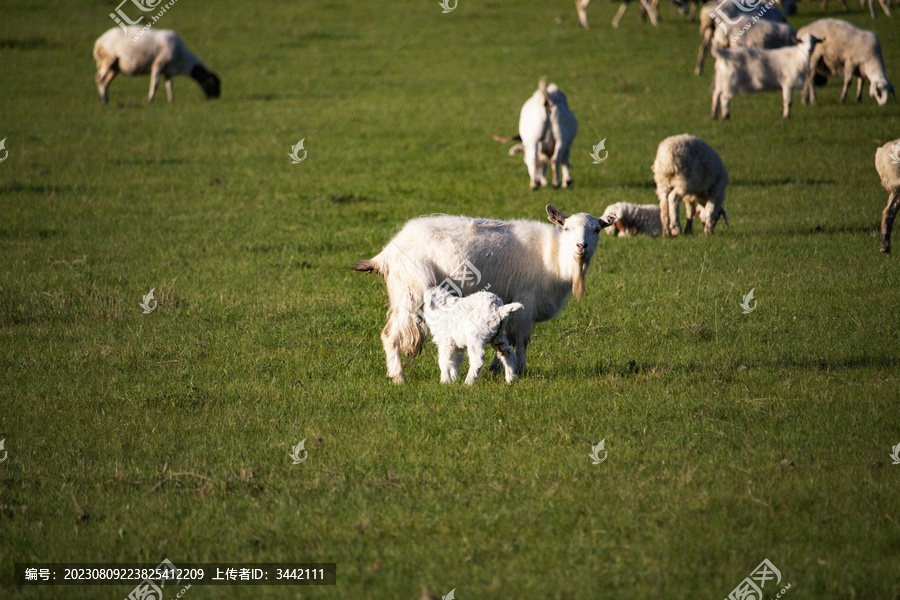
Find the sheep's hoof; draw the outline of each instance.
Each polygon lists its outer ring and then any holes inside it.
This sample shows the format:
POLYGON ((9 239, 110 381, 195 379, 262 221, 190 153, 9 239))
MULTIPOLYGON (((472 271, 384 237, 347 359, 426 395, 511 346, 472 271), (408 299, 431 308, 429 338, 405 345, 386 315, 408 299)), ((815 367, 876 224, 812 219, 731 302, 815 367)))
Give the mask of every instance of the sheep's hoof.
POLYGON ((891 252, 891 248, 890 243, 883 243, 880 249, 881 252, 886 254, 890 254, 891 252))
POLYGON ((564 181, 563 187, 565 188, 573 187, 574 181, 570 179, 565 182, 564 181))
POLYGON ((395 384, 402 384, 406 382, 405 376, 403 373, 399 373, 401 374, 390 376, 391 381, 395 384))

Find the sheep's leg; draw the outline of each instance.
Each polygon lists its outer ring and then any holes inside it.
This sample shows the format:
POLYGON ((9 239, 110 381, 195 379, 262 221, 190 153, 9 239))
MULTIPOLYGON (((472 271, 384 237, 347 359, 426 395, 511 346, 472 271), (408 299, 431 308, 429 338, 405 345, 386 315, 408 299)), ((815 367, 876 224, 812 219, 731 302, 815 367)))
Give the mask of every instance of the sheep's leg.
POLYGON ((586 9, 590 2, 590 0, 576 0, 576 8, 580 24, 583 28, 588 29, 589 27, 587 18, 586 9))
POLYGON ((395 383, 405 383, 405 377, 400 356, 400 336, 395 325, 394 317, 392 316, 382 331, 381 337, 386 356, 387 366, 387 376, 395 383))
POLYGON ((541 172, 542 168, 539 163, 540 145, 539 143, 535 146, 525 146, 524 160, 527 167, 530 179, 530 186, 532 190, 540 189, 542 176, 541 172))
POLYGON ((890 253, 891 247, 891 233, 892 227, 897 211, 900 206, 900 192, 895 191, 890 194, 887 206, 883 212, 881 227, 882 240, 881 251, 885 253, 890 253))
POLYGON ((687 23, 693 23, 694 19, 696 15, 697 9, 698 4, 695 2, 691 2, 690 8, 687 17, 687 23))
POLYGON ((510 383, 516 379, 516 357, 508 341, 505 330, 502 328, 497 337, 491 342, 496 351, 496 356, 495 360, 499 359, 502 363, 504 368, 506 382, 510 383))
POLYGON ((671 234, 670 214, 668 208, 668 196, 670 189, 663 185, 657 184, 657 194, 660 205, 660 213, 662 228, 663 237, 669 237, 671 234))
POLYGON ((174 98, 173 82, 171 77, 167 75, 165 78, 165 84, 167 95, 168 102, 173 102, 174 98))
POLYGON ((558 141, 554 148, 553 154, 550 160, 552 175, 552 183, 553 187, 558 189, 560 186, 560 159, 559 155, 560 145, 558 141))
POLYGON ((889 4, 888 0, 879 0, 880 5, 886 16, 891 17, 892 17, 892 15, 890 11, 889 4))
MULTIPOLYGON (((718 87, 714 87, 712 94, 711 119, 716 120, 719 114, 720 108, 721 93, 718 87)), ((715 80, 713 83, 715 84, 715 80)))
POLYGON ((470 340, 468 348, 469 365, 469 369, 467 377, 465 381, 465 385, 473 385, 478 378, 485 361, 485 355, 483 346, 481 344, 481 340, 470 340))
POLYGON ((788 119, 790 118, 791 107, 792 101, 792 89, 789 84, 783 87, 783 118, 788 119))
POLYGON ((876 18, 876 14, 874 6, 874 0, 868 0, 868 6, 870 14, 873 19, 876 18))
POLYGON ((684 232, 687 235, 692 233, 692 225, 698 203, 696 198, 687 194, 684 198, 686 221, 684 232))
MULTIPOLYGON (((862 101, 863 78, 861 76, 857 78, 857 85, 856 102, 859 103, 862 101)), ((870 83, 870 89, 871 87, 871 81, 870 83)))
POLYGON ((659 23, 659 17, 657 9, 658 0, 639 0, 642 7, 642 11, 641 15, 643 21, 645 18, 645 13, 649 18, 653 26, 657 27, 659 23))
POLYGON ((848 65, 844 70, 843 85, 839 100, 840 103, 844 103, 848 89, 853 77, 853 71, 852 67, 848 65))
POLYGON ((451 383, 457 379, 459 373, 458 364, 461 359, 457 348, 449 344, 443 344, 438 347, 438 360, 441 373, 441 383, 451 383))
POLYGON ((673 190, 669 194, 667 200, 668 204, 666 208, 668 212, 670 231, 670 236, 678 236, 681 230, 680 225, 679 214, 682 197, 677 191, 673 190))
POLYGON ((810 58, 809 66, 802 90, 801 95, 801 102, 805 104, 814 104, 816 100, 814 88, 814 80, 817 72, 817 68, 821 55, 821 50, 818 45, 814 50, 810 58))
POLYGON ((710 50, 714 33, 714 29, 706 29, 704 32, 704 37, 698 52, 698 61, 694 73, 698 76, 702 74, 703 64, 706 56, 710 50))
POLYGON ((624 15, 628 8, 628 1, 630 0, 625 0, 620 7, 612 22, 613 28, 619 28, 619 23, 624 15))
POLYGON ((569 163, 570 153, 570 146, 562 152, 560 163, 562 176, 562 187, 567 188, 573 184, 573 180, 570 173, 570 167, 569 163))
POLYGON ((159 79, 159 70, 157 66, 153 65, 151 72, 151 79, 150 88, 148 96, 148 102, 152 102, 154 98, 156 89, 158 85, 159 79))
POLYGON ((109 85, 118 72, 113 69, 108 67, 97 72, 96 80, 98 89, 103 105, 108 103, 108 89, 109 85))

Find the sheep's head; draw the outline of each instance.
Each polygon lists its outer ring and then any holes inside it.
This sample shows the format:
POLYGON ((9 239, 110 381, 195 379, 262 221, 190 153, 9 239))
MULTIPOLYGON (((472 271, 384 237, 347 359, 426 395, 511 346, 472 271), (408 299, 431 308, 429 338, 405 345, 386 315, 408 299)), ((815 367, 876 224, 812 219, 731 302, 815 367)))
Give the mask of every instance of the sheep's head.
POLYGON ((825 38, 818 38, 809 33, 803 33, 801 36, 792 38, 794 39, 798 45, 802 47, 807 57, 811 57, 811 56, 816 45, 825 41, 825 38))
POLYGON ((869 91, 869 95, 874 97, 879 105, 883 106, 887 104, 890 95, 895 95, 894 89, 891 83, 885 79, 886 80, 876 80, 870 82, 869 91))
POLYGON ((581 298, 584 292, 584 276, 597 247, 600 231, 616 222, 617 217, 611 214, 598 218, 586 213, 578 213, 568 217, 553 205, 547 205, 546 210, 550 221, 562 228, 559 250, 561 260, 565 260, 569 251, 575 264, 573 280, 573 293, 577 300, 581 298))
POLYGON ((197 64, 192 70, 190 76, 201 85, 207 98, 218 98, 220 95, 220 79, 212 72, 197 64))

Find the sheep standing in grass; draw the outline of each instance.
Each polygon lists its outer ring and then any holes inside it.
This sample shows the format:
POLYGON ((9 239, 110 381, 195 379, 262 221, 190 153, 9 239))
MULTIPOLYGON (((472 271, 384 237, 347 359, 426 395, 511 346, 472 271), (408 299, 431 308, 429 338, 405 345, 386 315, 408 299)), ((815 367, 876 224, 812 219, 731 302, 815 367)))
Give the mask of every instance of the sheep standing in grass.
POLYGON ((783 47, 796 43, 790 38, 794 31, 787 23, 784 13, 776 6, 765 5, 765 9, 759 8, 760 4, 750 13, 740 7, 736 1, 710 1, 700 9, 700 34, 704 38, 699 49, 695 75, 701 75, 705 58, 713 46, 724 47, 737 46, 766 49, 783 47))
POLYGON ((900 204, 900 139, 896 139, 879 148, 875 155, 875 165, 883 187, 889 194, 888 203, 882 214, 881 229, 882 240, 881 251, 885 253, 890 253, 891 245, 891 233, 893 222, 900 204))
POLYGON ((508 137, 493 136, 495 140, 503 142, 520 139, 524 150, 524 160, 528 170, 531 190, 536 190, 547 183, 544 173, 546 163, 551 165, 553 187, 567 187, 572 184, 569 163, 571 145, 577 133, 577 120, 569 108, 566 95, 554 84, 546 85, 546 79, 542 78, 539 83, 539 89, 526 101, 521 110, 520 115, 518 136, 508 137), (549 159, 544 159, 543 155, 549 155, 549 159))
POLYGON ((441 372, 441 382, 452 382, 457 379, 464 349, 468 349, 469 369, 465 384, 472 385, 477 379, 485 360, 484 346, 489 343, 495 348, 497 356, 504 366, 507 384, 516 379, 516 358, 507 338, 505 323, 511 314, 525 307, 520 303, 504 304, 500 296, 484 291, 461 298, 452 295, 442 287, 432 287, 425 292, 423 309, 424 317, 439 352, 439 364, 441 372))
MULTIPOLYGON (((653 26, 658 26, 659 21, 658 4, 658 0, 639 0, 641 7, 641 19, 645 21, 648 16, 653 26)), ((576 9, 581 26, 586 29, 589 27, 587 17, 586 9, 591 0, 576 0, 576 9)), ((631 0, 622 0, 622 3, 612 22, 613 28, 618 28, 621 19, 627 10, 631 0)), ((671 0, 682 14, 686 13, 688 3, 684 0, 671 0)))
POLYGON ((387 374, 396 384, 405 381, 400 353, 413 358, 422 349, 423 333, 416 320, 417 308, 422 304, 425 291, 445 280, 457 278, 461 295, 465 296, 487 287, 507 303, 520 302, 524 308, 513 313, 507 324, 509 335, 516 350, 516 369, 520 374, 526 365, 526 350, 534 324, 551 319, 563 308, 571 293, 579 300, 585 291, 585 276, 597 246, 600 230, 614 223, 615 215, 600 219, 585 213, 568 216, 549 204, 546 209, 549 220, 558 227, 531 221, 499 221, 456 216, 422 217, 409 221, 378 255, 371 259, 357 262, 353 268, 358 271, 381 273, 385 278, 390 304, 388 321, 381 334, 387 361, 387 374))
POLYGON ((728 183, 728 173, 718 153, 701 139, 687 133, 667 138, 660 143, 652 168, 659 200, 661 225, 664 236, 676 236, 680 233, 679 212, 682 199, 685 203, 686 220, 685 233, 691 233, 693 217, 702 211, 701 219, 706 234, 711 234, 720 216, 724 214, 725 191, 728 183))
POLYGON ((812 52, 809 71, 805 80, 801 98, 803 102, 815 103, 814 79, 825 80, 831 76, 843 76, 843 86, 839 101, 843 103, 853 77, 857 76, 857 88, 856 101, 861 102, 863 78, 869 81, 869 95, 874 97, 879 105, 885 105, 889 97, 894 91, 892 84, 887 79, 879 40, 873 32, 861 29, 846 21, 835 19, 820 19, 800 29, 798 35, 809 34, 821 39, 812 52))
POLYGON ((124 31, 118 27, 110 29, 96 41, 93 52, 97 67, 96 82, 102 102, 106 104, 108 100, 108 87, 118 72, 128 75, 151 75, 151 80, 148 101, 153 101, 160 75, 164 77, 169 103, 174 99, 172 77, 176 75, 188 75, 200 84, 208 98, 217 98, 220 94, 220 80, 215 74, 208 70, 172 30, 149 30, 133 26, 124 31))
POLYGON ((783 118, 790 118, 793 90, 802 88, 807 77, 811 55, 820 39, 809 33, 804 33, 799 44, 795 46, 770 50, 762 50, 750 48, 713 48, 712 52, 716 58, 715 73, 713 84, 711 118, 715 120, 719 114, 723 120, 730 118, 729 105, 732 97, 739 94, 781 90, 783 97, 783 118))
MULTIPOLYGON (((639 205, 626 202, 620 202, 608 206, 603 213, 603 219, 609 215, 616 215, 615 227, 609 227, 605 229, 606 234, 613 236, 619 236, 646 235, 657 236, 662 233, 661 208, 659 204, 639 205)), ((694 216, 699 218, 705 227, 708 220, 703 206, 696 205, 694 216)), ((724 208, 720 206, 721 215, 728 225, 728 218, 724 208)))

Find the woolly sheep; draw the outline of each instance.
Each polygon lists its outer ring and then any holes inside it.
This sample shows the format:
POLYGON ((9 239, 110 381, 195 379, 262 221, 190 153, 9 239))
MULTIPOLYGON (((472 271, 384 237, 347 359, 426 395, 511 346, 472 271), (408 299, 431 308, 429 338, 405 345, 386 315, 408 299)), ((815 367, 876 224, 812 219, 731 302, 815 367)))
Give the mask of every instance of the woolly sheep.
POLYGON ((885 253, 890 253, 891 245, 891 233, 893 222, 900 204, 900 139, 896 139, 877 149, 875 156, 875 165, 883 187, 889 194, 888 203, 882 214, 881 229, 882 240, 881 251, 885 253))
POLYGON ((860 102, 862 98, 862 84, 864 79, 869 80, 869 95, 874 97, 879 105, 885 105, 890 94, 894 92, 893 86, 887 79, 879 40, 873 32, 861 29, 846 21, 835 19, 821 19, 801 28, 798 34, 809 34, 822 39, 821 43, 817 44, 810 57, 810 68, 805 81, 801 98, 803 102, 815 103, 814 80, 826 80, 830 76, 843 76, 843 86, 839 102, 845 101, 847 91, 853 77, 857 76, 857 88, 856 101, 860 102))
POLYGON ((700 33, 703 38, 698 53, 698 59, 694 73, 699 76, 702 72, 705 58, 713 45, 721 47, 737 46, 761 48, 777 48, 795 43, 785 36, 790 31, 794 31, 787 23, 784 13, 770 1, 767 5, 757 1, 752 10, 756 14, 751 14, 742 8, 738 1, 731 0, 709 2, 702 7, 700 13, 700 33), (774 22, 782 25, 773 26, 774 22))
MULTIPOLYGON (((662 234, 661 210, 659 204, 639 205, 626 202, 620 202, 608 206, 603 213, 603 218, 614 213, 617 217, 614 227, 609 227, 604 230, 606 234, 613 236, 651 235, 656 236, 662 234)), ((703 206, 696 205, 694 216, 698 217, 705 226, 708 220, 703 206)), ((728 218, 724 208, 720 207, 720 212, 728 225, 728 218)))
POLYGON ((499 221, 456 216, 421 217, 407 222, 378 255, 371 259, 357 262, 353 267, 357 271, 381 273, 385 279, 390 305, 388 321, 381 334, 387 361, 387 374, 396 384, 405 381, 400 355, 401 351, 408 357, 415 357, 421 349, 423 334, 415 319, 417 309, 422 303, 425 290, 463 270, 458 291, 463 296, 476 292, 475 287, 482 281, 506 303, 520 302, 524 307, 510 317, 507 325, 512 344, 516 350, 516 369, 520 374, 525 368, 526 350, 534 324, 551 319, 562 309, 571 293, 579 300, 585 291, 585 276, 596 249, 600 230, 615 222, 614 215, 601 220, 584 212, 568 216, 549 204, 546 209, 549 220, 558 227, 527 220, 499 221))
POLYGON ((220 80, 215 74, 208 70, 172 30, 146 30, 142 27, 132 26, 124 30, 118 27, 110 29, 96 41, 93 52, 97 67, 96 82, 102 102, 106 104, 108 100, 108 87, 118 72, 128 75, 151 75, 151 80, 148 101, 153 101, 160 74, 164 77, 169 103, 174 99, 172 77, 181 74, 190 76, 200 84, 208 98, 217 98, 220 94, 220 80))
POLYGON ((516 358, 508 341, 505 322, 512 313, 525 307, 520 303, 504 304, 500 297, 484 290, 462 298, 453 295, 443 287, 434 287, 427 290, 424 295, 423 314, 434 341, 438 347, 441 382, 452 382, 457 379, 464 349, 468 349, 469 369, 465 384, 472 385, 477 380, 484 362, 484 346, 489 343, 495 348, 497 355, 504 366, 507 384, 516 379, 516 358))
POLYGON ((768 50, 749 48, 713 48, 713 53, 716 58, 715 73, 713 84, 711 118, 715 120, 719 114, 723 120, 730 117, 729 106, 731 98, 735 95, 746 93, 781 90, 783 97, 783 118, 790 118, 793 90, 803 87, 809 68, 810 55, 820 40, 809 33, 804 33, 799 44, 791 47, 768 50))
MULTIPOLYGON (((659 22, 658 3, 659 0, 638 0, 641 6, 641 19, 645 20, 648 15, 652 25, 657 26, 659 22)), ((586 9, 591 0, 576 0, 576 9, 581 26, 586 29, 589 27, 587 17, 586 9)), ((612 22, 613 28, 618 28, 621 19, 627 10, 631 0, 622 0, 622 3, 612 22)), ((678 9, 683 14, 685 14, 687 6, 686 0, 670 0, 678 9)))
POLYGON ((660 209, 661 228, 664 236, 676 236, 680 233, 679 208, 682 198, 685 203, 686 220, 685 233, 691 233, 693 219, 702 207, 701 219, 706 233, 711 235, 720 215, 724 214, 725 191, 728 183, 728 173, 718 153, 701 139, 688 134, 668 137, 660 143, 654 163, 652 167, 660 209))

